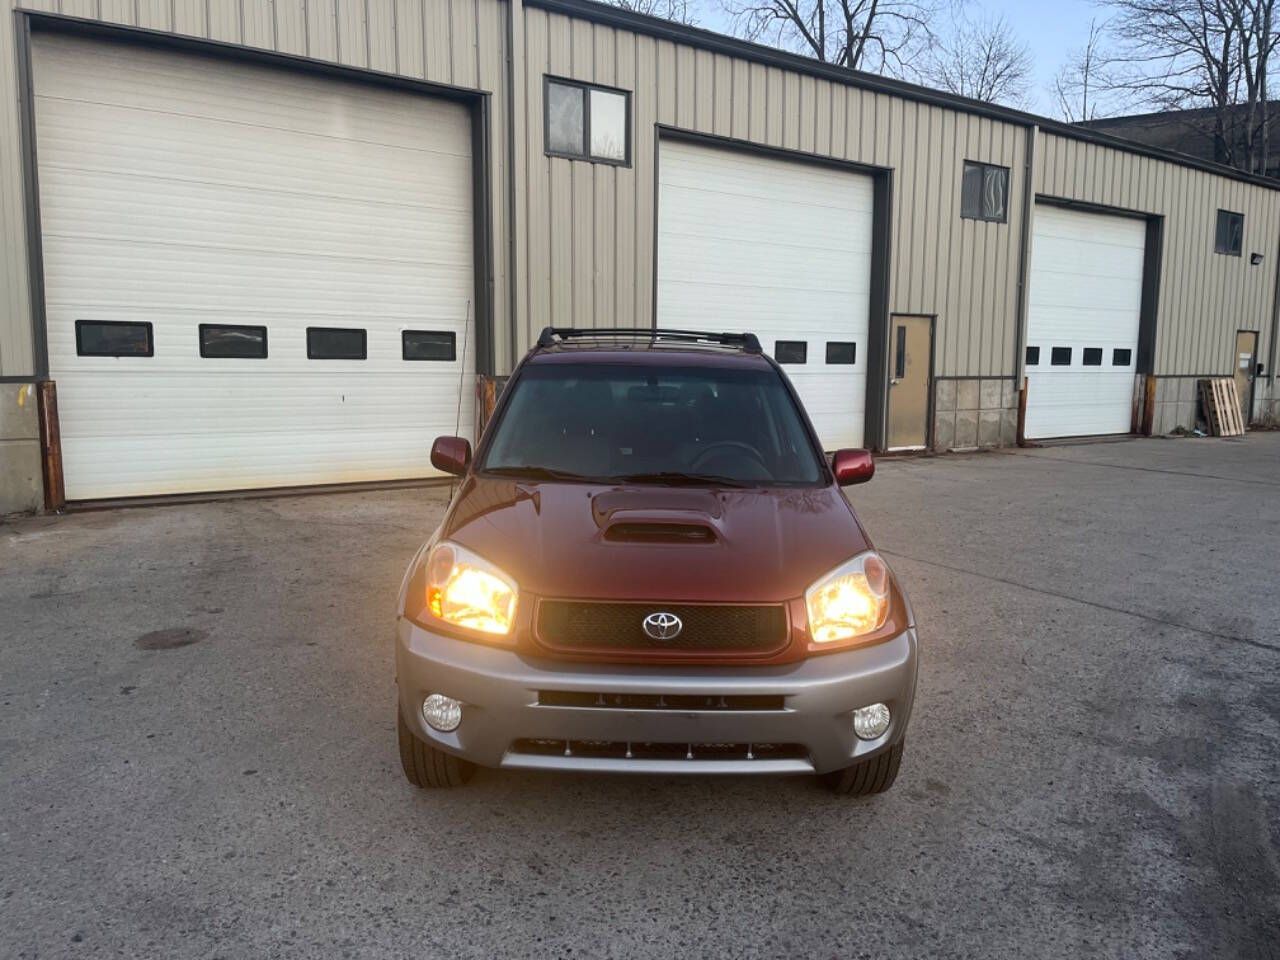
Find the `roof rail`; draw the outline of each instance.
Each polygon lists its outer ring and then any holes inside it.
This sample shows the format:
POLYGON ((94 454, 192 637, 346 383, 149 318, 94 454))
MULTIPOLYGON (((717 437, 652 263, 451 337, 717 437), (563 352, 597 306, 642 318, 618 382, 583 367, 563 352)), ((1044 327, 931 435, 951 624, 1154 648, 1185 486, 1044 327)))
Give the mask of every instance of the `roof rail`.
POLYGON ((657 340, 691 343, 711 343, 741 348, 744 352, 758 354, 763 352, 758 338, 752 333, 725 333, 657 328, 558 328, 547 326, 541 332, 536 343, 537 348, 548 348, 560 342, 576 339, 641 339, 653 341, 657 340))

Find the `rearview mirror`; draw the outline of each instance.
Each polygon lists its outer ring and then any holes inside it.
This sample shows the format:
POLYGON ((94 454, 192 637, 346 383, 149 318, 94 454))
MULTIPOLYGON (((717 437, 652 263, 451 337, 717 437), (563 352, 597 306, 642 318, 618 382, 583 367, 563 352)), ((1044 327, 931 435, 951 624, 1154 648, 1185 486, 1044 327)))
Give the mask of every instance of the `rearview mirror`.
POLYGON ((842 449, 835 452, 832 463, 833 470, 837 482, 841 487, 865 482, 874 477, 875 465, 871 452, 865 449, 842 449))
POLYGON ((450 436, 436 437, 431 449, 430 460, 434 467, 448 474, 459 476, 464 475, 470 463, 472 453, 469 441, 462 437, 450 436))

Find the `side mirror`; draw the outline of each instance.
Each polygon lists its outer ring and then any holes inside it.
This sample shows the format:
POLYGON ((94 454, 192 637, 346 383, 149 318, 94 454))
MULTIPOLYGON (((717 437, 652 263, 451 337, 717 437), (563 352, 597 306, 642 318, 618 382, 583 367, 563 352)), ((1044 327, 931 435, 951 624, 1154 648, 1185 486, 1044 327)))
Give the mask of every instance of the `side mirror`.
POLYGON ((453 436, 436 437, 431 449, 430 460, 434 467, 448 474, 459 476, 464 475, 471 461, 472 452, 469 441, 464 438, 453 436))
POLYGON ((832 463, 833 470, 837 483, 842 486, 864 483, 874 476, 875 466, 871 452, 864 449, 842 449, 835 452, 832 463))

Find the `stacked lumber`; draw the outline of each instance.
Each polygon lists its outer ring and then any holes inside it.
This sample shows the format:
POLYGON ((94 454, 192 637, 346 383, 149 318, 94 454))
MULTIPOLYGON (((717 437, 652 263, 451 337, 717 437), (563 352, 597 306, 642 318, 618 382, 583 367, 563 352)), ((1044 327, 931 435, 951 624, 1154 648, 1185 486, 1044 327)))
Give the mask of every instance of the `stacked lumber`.
POLYGON ((1198 380, 1201 403, 1210 433, 1214 436, 1233 436, 1242 435, 1245 431, 1237 388, 1233 378, 1215 378, 1198 380))

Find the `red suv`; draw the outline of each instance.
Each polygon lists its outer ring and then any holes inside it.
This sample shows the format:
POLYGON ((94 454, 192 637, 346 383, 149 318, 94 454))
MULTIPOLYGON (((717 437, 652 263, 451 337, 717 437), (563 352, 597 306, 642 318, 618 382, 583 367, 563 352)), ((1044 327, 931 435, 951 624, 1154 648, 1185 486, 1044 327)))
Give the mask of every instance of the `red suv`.
POLYGON ((466 439, 442 436, 432 445, 432 464, 463 479, 440 526, 411 562, 400 593, 396 648, 400 753, 406 778, 421 787, 461 786, 478 765, 500 768, 661 773, 818 773, 839 793, 870 794, 888 789, 898 771, 917 675, 917 638, 911 607, 884 559, 877 553, 839 487, 871 479, 875 464, 864 450, 840 450, 828 461, 788 378, 751 335, 654 330, 547 330, 512 375, 474 456, 466 439))

